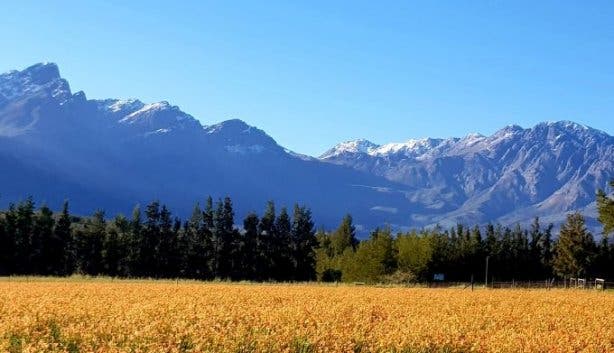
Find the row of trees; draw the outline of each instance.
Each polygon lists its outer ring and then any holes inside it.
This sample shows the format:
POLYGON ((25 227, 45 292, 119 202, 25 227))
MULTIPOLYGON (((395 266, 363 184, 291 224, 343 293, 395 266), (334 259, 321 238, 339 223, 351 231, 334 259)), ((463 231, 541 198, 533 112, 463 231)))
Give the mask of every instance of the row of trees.
POLYGON ((568 216, 567 221, 561 228, 559 238, 553 241, 551 224, 543 228, 537 217, 528 230, 517 226, 513 228, 490 224, 483 228, 478 227, 468 228, 461 225, 445 230, 439 228, 401 233, 393 237, 389 228, 374 230, 368 239, 361 242, 357 240, 351 216, 346 216, 336 231, 329 233, 319 232, 317 236, 320 246, 317 250, 317 270, 319 279, 325 281, 349 281, 382 282, 431 281, 435 274, 444 274, 446 280, 457 281, 469 281, 473 275, 478 282, 484 280, 486 261, 488 256, 490 278, 501 280, 542 280, 556 276, 592 276, 614 278, 614 247, 604 236, 598 245, 587 230, 581 213, 573 213, 568 216))
POLYGON ((70 216, 67 202, 58 215, 44 205, 37 210, 31 198, 11 207, 0 215, 0 275, 14 274, 67 275, 75 273, 129 277, 221 279, 267 281, 304 281, 318 279, 324 281, 402 282, 432 280, 434 274, 444 274, 447 281, 468 281, 472 275, 481 281, 488 257, 490 276, 500 280, 541 280, 555 276, 586 276, 614 278, 614 245, 609 242, 607 235, 614 232, 614 200, 601 190, 597 194, 599 218, 603 225, 603 236, 598 243, 588 230, 580 213, 569 214, 566 223, 561 227, 558 239, 553 238, 553 225, 543 227, 537 217, 528 229, 489 224, 485 227, 466 227, 460 224, 450 229, 438 228, 393 234, 389 228, 375 229, 365 241, 358 241, 351 216, 344 217, 339 227, 331 232, 321 231, 315 232, 310 210, 296 205, 291 215, 284 207, 277 214, 274 203, 269 202, 262 216, 252 213, 248 214, 239 228, 235 223, 234 213, 230 197, 215 202, 209 197, 202 209, 197 203, 190 218, 185 221, 173 216, 167 207, 156 201, 149 204, 143 211, 137 206, 129 219, 120 215, 109 221, 101 210, 86 218, 70 216))
POLYGON ((184 222, 172 215, 168 208, 156 201, 148 204, 143 213, 137 205, 130 219, 120 215, 108 222, 103 211, 98 211, 88 218, 71 217, 66 202, 61 213, 56 215, 45 205, 36 210, 32 198, 12 206, 0 217, 0 274, 69 275, 75 273, 129 277, 175 278, 251 280, 304 281, 315 279, 315 253, 316 241, 310 209, 296 205, 291 216, 285 207, 277 215, 273 202, 269 203, 262 217, 254 213, 248 214, 243 222, 243 228, 240 232, 235 225, 233 207, 229 197, 214 204, 209 197, 203 210, 197 203, 190 218, 184 222))
MULTIPOLYGON (((587 276, 609 278, 614 278, 614 245, 609 240, 608 235, 614 232, 614 200, 601 189, 597 195, 598 218, 604 227, 601 240, 597 243, 586 227, 584 217, 578 213, 569 214, 559 233, 558 239, 553 239, 553 225, 542 226, 537 217, 528 229, 523 229, 519 225, 513 228, 490 224, 483 228, 477 226, 468 228, 460 224, 450 229, 437 228, 398 234, 394 238, 389 229, 375 229, 367 240, 361 242, 357 240, 351 216, 346 216, 334 232, 318 232, 317 267, 318 279, 325 281, 365 281, 370 282, 393 281, 430 281, 435 274, 443 274, 448 281, 467 281, 473 276, 478 280, 482 279, 488 260, 490 277, 502 280, 542 280, 553 276, 566 277, 587 276)), ((614 189, 614 181, 609 185, 614 189)))

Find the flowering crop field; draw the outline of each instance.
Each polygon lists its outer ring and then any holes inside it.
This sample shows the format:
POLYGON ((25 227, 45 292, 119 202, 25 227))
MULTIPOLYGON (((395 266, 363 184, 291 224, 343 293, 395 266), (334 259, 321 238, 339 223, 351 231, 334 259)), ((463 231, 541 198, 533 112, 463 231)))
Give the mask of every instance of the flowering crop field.
POLYGON ((405 288, 382 288, 362 286, 276 285, 151 281, 72 280, 41 279, 33 281, 0 280, 0 352, 347 352, 614 352, 614 292, 567 290, 489 290, 405 288))

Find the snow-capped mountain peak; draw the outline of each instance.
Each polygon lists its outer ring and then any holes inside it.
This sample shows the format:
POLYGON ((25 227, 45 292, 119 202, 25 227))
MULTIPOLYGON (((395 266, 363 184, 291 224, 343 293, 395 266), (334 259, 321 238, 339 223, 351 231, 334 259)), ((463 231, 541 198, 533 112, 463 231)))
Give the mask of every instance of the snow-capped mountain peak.
POLYGON ((324 159, 340 155, 349 153, 353 154, 356 153, 369 154, 380 146, 368 140, 364 139, 358 139, 354 140, 349 140, 338 144, 321 155, 320 158, 324 159))
POLYGON ((443 141, 442 139, 426 138, 420 139, 411 139, 401 143, 391 143, 385 144, 372 151, 369 155, 378 156, 388 156, 396 154, 401 154, 405 156, 417 156, 426 153, 439 145, 443 141))
POLYGON ((62 103, 71 97, 71 92, 68 82, 60 77, 59 69, 57 65, 52 63, 40 63, 29 67, 21 71, 10 71, 0 75, 0 102, 3 100, 16 100, 26 96, 50 96, 62 103))

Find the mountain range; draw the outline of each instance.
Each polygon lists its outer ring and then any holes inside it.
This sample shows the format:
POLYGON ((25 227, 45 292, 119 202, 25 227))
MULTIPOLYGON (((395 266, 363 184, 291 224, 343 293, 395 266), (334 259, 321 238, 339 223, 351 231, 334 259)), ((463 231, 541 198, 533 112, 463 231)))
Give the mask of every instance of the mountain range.
POLYGON ((62 78, 56 64, 45 63, 0 75, 0 201, 3 205, 31 196, 54 207, 69 198, 74 213, 88 214, 97 208, 104 208, 108 214, 129 213, 134 204, 159 199, 183 217, 188 214, 196 201, 202 201, 206 195, 232 197, 238 218, 250 211, 260 211, 268 200, 274 200, 278 206, 300 203, 310 206, 318 226, 333 227, 345 213, 351 213, 362 230, 389 223, 396 228, 495 222, 504 224, 527 223, 536 215, 548 222, 560 223, 569 211, 581 210, 595 227, 595 189, 604 187, 614 176, 614 138, 602 131, 568 121, 542 123, 530 128, 510 125, 490 136, 473 134, 460 138, 430 138, 380 145, 362 139, 338 144, 317 158, 296 153, 281 146, 263 131, 240 120, 229 120, 208 127, 167 101, 147 104, 135 99, 87 99, 84 92, 72 93, 68 82, 62 78))

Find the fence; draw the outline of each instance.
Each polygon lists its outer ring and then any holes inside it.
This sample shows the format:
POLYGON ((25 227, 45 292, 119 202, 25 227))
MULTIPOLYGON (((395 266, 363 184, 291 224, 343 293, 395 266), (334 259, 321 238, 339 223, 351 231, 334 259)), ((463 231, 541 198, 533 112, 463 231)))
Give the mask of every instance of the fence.
MULTIPOLYGON (((592 279, 574 278, 570 278, 568 279, 553 279, 538 281, 492 281, 488 283, 488 288, 495 289, 511 289, 515 288, 520 289, 552 289, 556 288, 561 289, 595 289, 599 290, 614 289, 614 282, 610 282, 599 278, 592 279)), ((472 288, 472 282, 430 282, 427 287, 432 288, 472 288)), ((484 283, 474 283, 474 287, 483 287, 484 283)))

